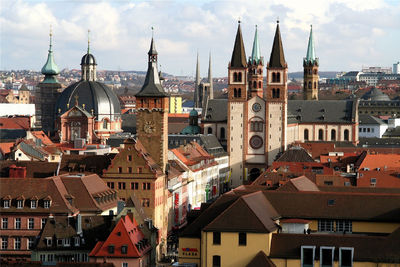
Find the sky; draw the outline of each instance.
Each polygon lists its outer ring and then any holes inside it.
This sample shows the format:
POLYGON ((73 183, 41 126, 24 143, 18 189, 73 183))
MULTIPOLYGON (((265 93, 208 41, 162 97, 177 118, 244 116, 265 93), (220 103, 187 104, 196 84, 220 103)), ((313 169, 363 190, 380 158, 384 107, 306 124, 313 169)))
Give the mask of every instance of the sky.
POLYGON ((96 57, 99 70, 147 70, 147 56, 153 29, 156 47, 159 54, 158 59, 162 71, 174 75, 195 75, 196 53, 199 52, 201 75, 206 77, 208 66, 208 56, 211 51, 213 73, 214 77, 227 76, 227 67, 231 57, 238 22, 240 18, 247 57, 251 55, 251 50, 254 37, 255 25, 257 25, 262 55, 267 63, 269 58, 277 20, 279 18, 285 56, 290 72, 302 71, 302 60, 306 53, 310 27, 312 23, 316 54, 320 61, 320 71, 339 71, 360 70, 364 66, 374 66, 391 67, 395 62, 400 61, 400 0, 259 0, 189 1, 178 0, 148 1, 111 0, 107 1, 81 0, 0 0, 0 70, 21 69, 40 70, 46 60, 49 41, 50 24, 53 32, 53 47, 55 60, 60 69, 80 69, 80 59, 87 51, 87 32, 90 28, 91 53, 96 57))

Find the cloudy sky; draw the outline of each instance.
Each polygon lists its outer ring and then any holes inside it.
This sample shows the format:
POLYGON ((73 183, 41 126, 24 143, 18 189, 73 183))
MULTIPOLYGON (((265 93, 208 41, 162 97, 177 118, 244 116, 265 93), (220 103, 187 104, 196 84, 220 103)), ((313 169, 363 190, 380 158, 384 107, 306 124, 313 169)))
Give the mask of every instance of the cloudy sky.
POLYGON ((250 0, 198 1, 169 0, 157 1, 134 1, 122 0, 108 1, 74 0, 0 0, 0 70, 25 69, 39 70, 46 61, 49 27, 53 26, 55 59, 60 68, 79 68, 80 59, 87 49, 87 29, 91 30, 91 50, 98 62, 98 69, 117 70, 143 70, 147 68, 146 58, 151 36, 151 27, 154 27, 154 35, 162 71, 177 75, 193 75, 195 70, 196 52, 200 55, 201 74, 206 76, 208 64, 208 52, 212 52, 214 77, 226 76, 228 62, 231 57, 238 19, 242 20, 242 27, 247 57, 251 54, 255 25, 258 25, 261 50, 262 54, 268 61, 277 18, 279 17, 286 59, 288 63, 290 72, 302 70, 302 59, 305 55, 309 32, 309 24, 313 25, 317 55, 320 59, 320 70, 326 71, 359 70, 363 66, 375 65, 389 67, 400 59, 400 0, 270 0, 266 1, 250 0))

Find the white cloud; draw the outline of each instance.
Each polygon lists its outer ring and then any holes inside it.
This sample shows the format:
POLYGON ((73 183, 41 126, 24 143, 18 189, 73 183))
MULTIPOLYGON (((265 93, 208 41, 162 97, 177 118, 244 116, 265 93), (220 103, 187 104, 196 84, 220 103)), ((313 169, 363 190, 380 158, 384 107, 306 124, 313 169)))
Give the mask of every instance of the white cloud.
POLYGON ((101 1, 52 1, 48 0, 29 2, 18 1, 3 1, 0 8, 1 38, 1 68, 21 68, 40 69, 46 59, 49 25, 53 24, 54 34, 54 46, 57 64, 61 67, 79 67, 80 57, 86 52, 87 36, 87 29, 91 29, 91 48, 98 60, 99 68, 116 69, 142 70, 146 68, 146 59, 151 36, 151 27, 155 27, 154 34, 159 57, 163 65, 163 71, 179 74, 189 74, 193 73, 197 49, 199 51, 202 68, 202 74, 207 72, 208 51, 212 50, 214 76, 226 76, 226 68, 231 56, 237 25, 237 20, 241 17, 246 54, 250 55, 254 32, 254 24, 258 25, 262 53, 267 61, 269 56, 276 25, 275 21, 279 16, 286 58, 291 72, 301 70, 308 39, 309 25, 313 24, 317 55, 321 58, 321 70, 348 70, 367 65, 390 65, 398 56, 398 48, 395 44, 400 42, 398 27, 400 23, 400 3, 389 4, 382 0, 305 0, 300 3, 296 0, 248 1, 244 0, 195 2, 189 1, 101 1))

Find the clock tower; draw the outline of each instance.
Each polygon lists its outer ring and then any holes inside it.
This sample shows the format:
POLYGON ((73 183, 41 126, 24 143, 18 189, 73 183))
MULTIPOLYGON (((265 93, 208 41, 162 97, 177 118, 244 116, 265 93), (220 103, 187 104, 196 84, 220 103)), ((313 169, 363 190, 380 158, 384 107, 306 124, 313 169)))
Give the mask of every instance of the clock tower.
POLYGON ((165 168, 168 158, 167 159, 168 146, 168 117, 169 103, 168 94, 163 89, 160 82, 159 74, 157 68, 157 58, 158 54, 156 50, 154 41, 152 37, 149 53, 148 51, 148 68, 144 84, 141 89, 136 95, 137 119, 136 127, 137 129, 137 137, 150 155, 149 155, 165 172, 165 168))

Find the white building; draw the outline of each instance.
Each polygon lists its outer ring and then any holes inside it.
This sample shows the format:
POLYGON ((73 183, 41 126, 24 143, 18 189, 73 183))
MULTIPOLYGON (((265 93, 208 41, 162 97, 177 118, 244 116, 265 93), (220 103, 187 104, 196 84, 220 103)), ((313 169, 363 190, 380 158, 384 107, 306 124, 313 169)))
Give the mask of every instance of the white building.
MULTIPOLYGON (((388 128, 388 124, 387 124, 382 120, 373 116, 369 115, 361 114, 363 115, 359 115, 359 137, 362 138, 382 138, 382 136, 386 131, 388 128)), ((400 120, 399 123, 400 125, 400 120)))

